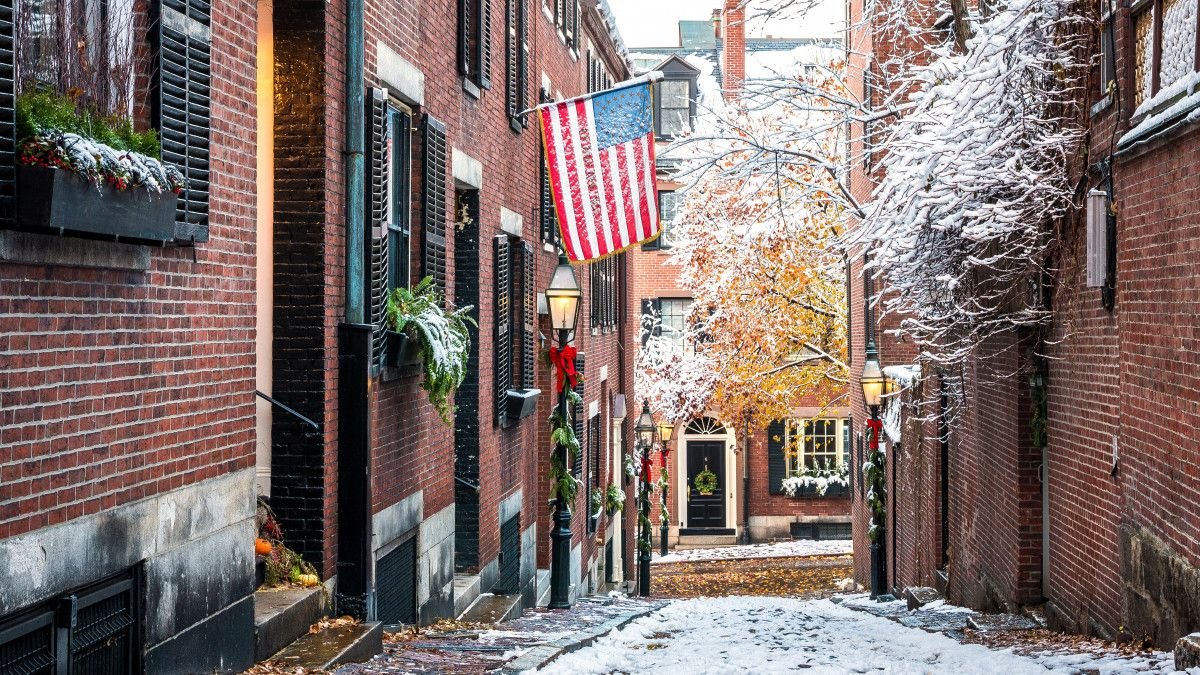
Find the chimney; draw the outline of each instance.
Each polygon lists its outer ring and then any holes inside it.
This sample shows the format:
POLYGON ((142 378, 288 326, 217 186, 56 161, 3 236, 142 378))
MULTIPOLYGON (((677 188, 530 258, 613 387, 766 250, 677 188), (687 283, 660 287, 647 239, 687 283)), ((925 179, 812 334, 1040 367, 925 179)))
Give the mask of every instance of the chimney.
POLYGON ((738 96, 745 78, 745 63, 746 53, 744 0, 726 0, 721 17, 720 26, 723 43, 721 62, 724 95, 727 100, 732 100, 738 96))
POLYGON ((713 24, 715 38, 719 40, 722 38, 721 25, 721 17, 722 9, 713 9, 711 20, 713 24))

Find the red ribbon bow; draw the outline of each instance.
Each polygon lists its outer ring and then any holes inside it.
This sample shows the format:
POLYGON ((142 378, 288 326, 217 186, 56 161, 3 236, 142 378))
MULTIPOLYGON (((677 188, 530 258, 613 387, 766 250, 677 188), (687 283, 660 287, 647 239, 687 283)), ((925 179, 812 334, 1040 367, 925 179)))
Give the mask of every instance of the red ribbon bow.
POLYGON ((557 393, 563 392, 564 378, 569 380, 572 390, 577 386, 577 375, 575 365, 575 359, 578 351, 572 346, 567 346, 560 350, 554 346, 549 349, 549 360, 556 369, 557 373, 557 393))
POLYGON ((644 455, 642 459, 642 463, 643 467, 642 469, 645 480, 649 481, 651 476, 652 468, 652 462, 648 456, 644 455))
POLYGON ((879 439, 882 433, 883 425, 882 421, 877 419, 868 419, 866 423, 868 429, 872 431, 870 442, 870 450, 877 450, 879 446, 879 439))

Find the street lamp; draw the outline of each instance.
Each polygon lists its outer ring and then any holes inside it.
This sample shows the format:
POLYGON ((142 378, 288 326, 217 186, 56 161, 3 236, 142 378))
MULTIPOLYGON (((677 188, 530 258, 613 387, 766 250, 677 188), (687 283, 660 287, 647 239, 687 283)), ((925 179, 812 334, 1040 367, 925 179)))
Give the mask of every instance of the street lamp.
MULTIPOLYGON (((660 454, 663 476, 668 476, 667 463, 671 449, 670 444, 675 426, 665 419, 658 426, 660 445, 660 454)), ((668 555, 668 540, 669 526, 668 519, 660 513, 660 530, 661 540, 660 555, 664 556, 668 555)), ((664 506, 666 505, 669 493, 667 480, 663 480, 661 499, 664 506)))
MULTIPOLYGON (((883 372, 878 357, 878 352, 872 336, 867 341, 864 366, 860 379, 865 403, 870 413, 870 419, 867 425, 871 431, 870 448, 872 465, 882 459, 877 454, 882 427, 882 423, 879 417, 879 408, 884 396, 891 393, 890 381, 883 372)), ((875 540, 870 543, 871 557, 871 597, 875 598, 886 593, 886 523, 880 524, 874 523, 877 534, 875 540)), ((876 466, 871 488, 871 493, 881 499, 885 499, 884 473, 882 467, 876 466)), ((874 521, 875 515, 873 507, 870 514, 874 521)))
MULTIPOLYGON (((582 291, 575 274, 565 254, 560 253, 559 261, 545 294, 550 315, 552 328, 556 331, 559 352, 566 351, 576 325, 582 291)), ((549 607, 559 609, 570 607, 570 582, 571 516, 570 507, 561 494, 555 499, 554 514, 554 523, 551 529, 551 596, 549 607)), ((559 413, 564 421, 569 420, 567 389, 564 384, 559 391, 559 413)), ((555 448, 561 459, 563 467, 570 467, 569 449, 562 444, 555 448)), ((564 354, 562 359, 572 358, 564 354)))
POLYGON ((647 597, 650 593, 650 583, 651 539, 649 523, 649 494, 650 484, 649 475, 650 467, 649 454, 653 446, 656 427, 648 405, 648 401, 644 400, 643 407, 635 428, 642 464, 641 477, 641 490, 639 504, 639 522, 640 528, 639 545, 639 594, 647 597))

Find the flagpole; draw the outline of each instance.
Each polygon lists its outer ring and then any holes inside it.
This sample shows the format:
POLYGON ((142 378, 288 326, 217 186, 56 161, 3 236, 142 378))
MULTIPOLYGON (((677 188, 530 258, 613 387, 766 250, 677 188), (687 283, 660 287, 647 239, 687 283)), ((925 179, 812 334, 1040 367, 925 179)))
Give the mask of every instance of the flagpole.
POLYGON ((563 100, 544 103, 517 113, 518 118, 548 106, 577 101, 602 94, 608 93, 649 83, 654 83, 665 79, 662 71, 655 70, 634 78, 620 82, 611 88, 603 91, 587 93, 563 100))

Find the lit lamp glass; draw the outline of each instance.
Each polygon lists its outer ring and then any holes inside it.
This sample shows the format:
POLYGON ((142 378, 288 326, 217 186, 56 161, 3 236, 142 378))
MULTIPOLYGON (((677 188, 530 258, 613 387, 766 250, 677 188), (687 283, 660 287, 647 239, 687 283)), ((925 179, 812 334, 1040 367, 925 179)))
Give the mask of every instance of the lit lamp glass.
POLYGON ((553 274, 545 295, 553 329, 571 331, 575 329, 580 301, 582 292, 573 269, 564 255, 560 255, 559 262, 553 274))
POLYGON ((885 391, 887 387, 887 379, 882 371, 878 358, 874 353, 873 344, 868 349, 863 371, 860 379, 865 403, 868 408, 878 407, 881 403, 882 398, 885 393, 891 393, 885 391))
POLYGON ((668 444, 671 440, 673 433, 674 425, 665 420, 658 425, 659 438, 664 445, 668 444))

